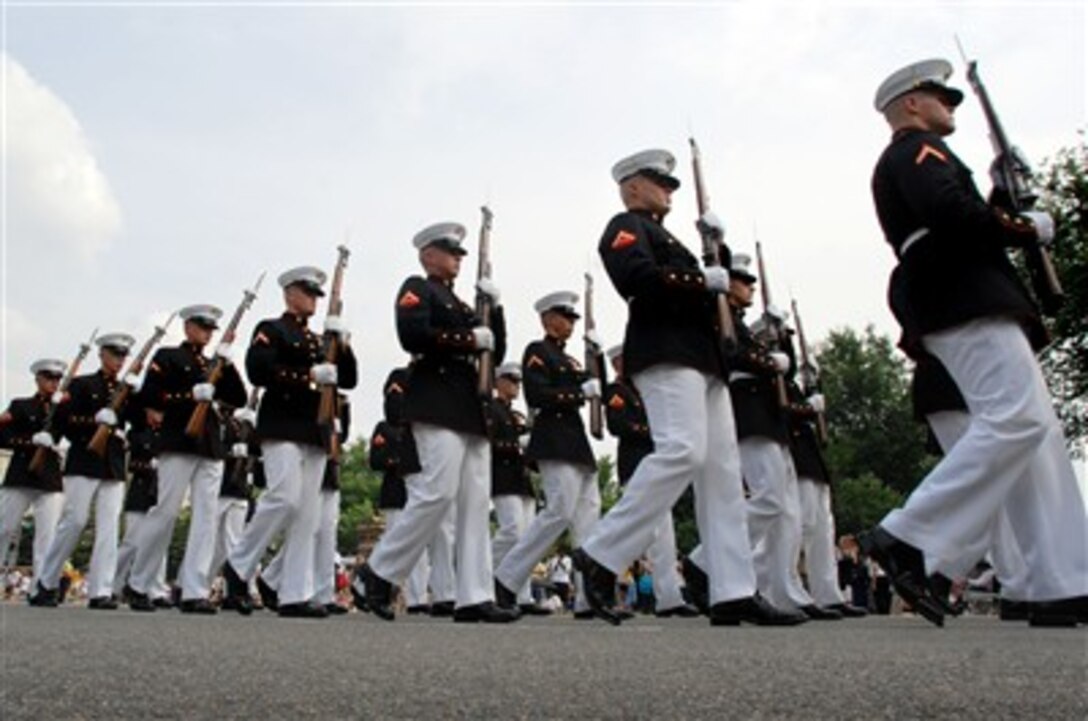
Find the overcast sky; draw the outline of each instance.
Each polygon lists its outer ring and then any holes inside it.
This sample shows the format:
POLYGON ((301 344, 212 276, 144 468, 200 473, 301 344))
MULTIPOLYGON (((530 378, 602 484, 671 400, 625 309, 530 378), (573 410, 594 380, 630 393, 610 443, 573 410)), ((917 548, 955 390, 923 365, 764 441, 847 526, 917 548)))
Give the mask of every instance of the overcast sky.
MULTIPOLYGON (((30 361, 44 355, 68 359, 94 326, 147 338, 153 323, 185 304, 209 301, 230 312, 261 270, 270 276, 241 333, 283 308, 275 276, 296 264, 331 266, 346 235, 352 252, 345 285, 345 314, 362 365, 353 435, 367 434, 380 415, 380 386, 389 369, 406 360, 396 341, 392 312, 397 286, 418 268, 410 237, 429 222, 454 219, 469 226, 472 251, 457 289, 470 302, 480 204, 494 209, 493 270, 507 309, 512 359, 541 332, 531 303, 553 289, 581 290, 583 272, 590 267, 597 278, 600 331, 608 345, 622 340, 624 310, 594 253, 600 234, 620 205, 609 169, 622 155, 653 146, 675 152, 683 182, 667 224, 696 251, 695 210, 686 141, 690 129, 701 143, 712 206, 724 220, 733 251, 751 251, 757 231, 767 256, 772 292, 779 306, 797 297, 812 341, 843 325, 897 332, 883 297, 893 258, 880 233, 869 194, 870 172, 890 133, 871 105, 875 89, 888 73, 918 58, 947 57, 958 67, 953 83, 964 86, 954 33, 976 58, 1009 133, 1035 163, 1077 141, 1077 130, 1086 127, 1086 3, 749 3, 712 6, 432 5, 426 7, 247 3, 5 3, 3 89, 4 170, 2 402, 31 391, 30 361)), ((991 152, 978 102, 970 95, 960 110, 952 147, 973 168, 984 191, 991 152)))

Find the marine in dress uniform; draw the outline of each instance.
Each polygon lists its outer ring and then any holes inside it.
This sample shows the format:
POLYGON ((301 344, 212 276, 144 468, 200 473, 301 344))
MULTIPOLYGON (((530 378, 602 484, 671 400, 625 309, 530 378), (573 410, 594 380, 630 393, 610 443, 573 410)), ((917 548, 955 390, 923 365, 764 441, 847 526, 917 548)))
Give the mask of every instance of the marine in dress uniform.
POLYGON ((255 328, 246 359, 247 376, 254 385, 264 388, 256 423, 267 487, 239 543, 230 552, 224 570, 229 604, 244 614, 251 611, 247 584, 256 574, 264 552, 279 532, 286 532, 287 551, 280 585, 278 613, 282 616, 326 617, 325 608, 310 601, 314 596, 314 542, 319 521, 320 493, 327 457, 325 430, 316 422, 322 385, 350 389, 357 384, 357 365, 340 316, 326 316, 324 332, 341 334, 341 351, 335 365, 325 362, 319 336, 307 327, 327 276, 318 268, 303 266, 282 273, 278 280, 284 291, 285 313, 279 318, 262 320, 255 328))
POLYGON ((907 348, 919 347, 937 358, 954 380, 970 412, 970 422, 962 438, 911 494, 904 507, 891 512, 864 540, 867 551, 885 568, 900 594, 932 622, 942 624, 944 615, 927 588, 925 558, 956 576, 967 572, 961 550, 982 537, 1004 507, 1028 567, 1027 591, 1032 601, 1048 604, 1060 616, 1069 608, 1088 618, 1088 534, 1083 503, 1058 420, 1033 350, 1046 340, 1035 305, 1007 256, 1007 249, 1052 238, 1052 220, 1038 213, 1015 217, 986 203, 973 183, 970 172, 942 139, 954 131, 954 111, 964 94, 945 84, 953 69, 945 60, 915 62, 888 77, 876 92, 875 105, 893 129, 891 142, 881 155, 872 177, 872 191, 881 227, 899 262, 890 280, 889 303, 903 329, 907 348), (1030 472, 1036 462, 1047 467, 1048 474, 1030 472))
POLYGON ((733 254, 729 300, 733 310, 738 342, 729 380, 729 385, 736 422, 742 472, 748 491, 748 526, 759 591, 773 604, 783 609, 798 608, 815 618, 842 618, 835 612, 821 612, 796 577, 801 543, 801 509, 797 478, 789 448, 788 409, 781 407, 776 384, 779 377, 787 374, 792 366, 790 356, 760 339, 767 331, 766 322, 784 323, 784 315, 775 308, 767 309, 774 319, 760 318, 750 329, 744 322, 745 311, 751 306, 754 286, 758 279, 750 271, 750 255, 733 254))
POLYGON ((55 449, 58 434, 45 431, 46 418, 58 399, 53 400, 66 367, 64 360, 42 359, 34 362, 30 368, 35 380, 36 392, 32 397, 14 399, 0 418, 0 447, 11 450, 12 454, 0 490, 0 567, 5 566, 9 549, 14 544, 13 552, 17 552, 23 515, 30 508, 34 509, 34 537, 32 551, 32 567, 35 580, 39 578, 44 557, 53 538, 63 505, 63 487, 59 456, 55 449), (30 470, 31 461, 39 448, 45 449, 45 461, 37 473, 30 470))
MULTIPOLYGON (((140 394, 134 394, 129 401, 132 405, 130 416, 131 426, 127 436, 129 447, 128 471, 130 477, 123 504, 124 532, 118 551, 117 566, 114 583, 114 595, 127 602, 131 600, 125 587, 135 558, 140 528, 148 511, 157 503, 158 475, 159 429, 150 425, 145 411, 141 410, 143 398, 140 394)), ((164 550, 156 577, 155 587, 149 591, 152 603, 158 607, 172 607, 172 589, 166 582, 167 554, 164 550)))
MULTIPOLYGON (((725 381, 729 369, 717 328, 714 294, 727 291, 728 271, 723 268, 700 269, 696 257, 661 225, 679 181, 671 175, 676 160, 666 151, 651 149, 619 161, 612 172, 627 210, 613 217, 603 234, 598 249, 614 286, 627 303, 629 312, 623 351, 627 373, 644 400, 655 450, 638 465, 619 503, 599 521, 590 537, 573 556, 583 574, 587 597, 594 610, 614 624, 620 620, 614 609, 616 576, 649 546, 661 518, 669 511, 689 484, 695 483, 700 534, 707 549, 713 624, 735 624, 745 620, 777 624, 783 615, 756 596, 733 417, 725 381)), ((724 233, 717 218, 704 217, 702 227, 719 241, 724 233)))
POLYGON ((119 382, 138 386, 138 379, 129 375, 120 382, 118 376, 135 339, 124 333, 109 333, 98 337, 100 370, 74 378, 68 388, 67 398, 59 404, 54 417, 58 429, 70 442, 64 469, 64 504, 55 535, 44 560, 35 593, 29 600, 32 605, 56 606, 60 575, 89 519, 91 504, 95 504, 95 538, 87 580, 89 608, 109 610, 118 606, 111 596, 117 560, 119 522, 124 495, 125 457, 124 427, 127 422, 126 409, 122 409, 121 417, 108 407, 119 382), (100 423, 112 428, 104 456, 99 456, 87 448, 100 423))
POLYGON ((478 290, 491 296, 496 309, 492 316, 492 329, 482 325, 472 308, 457 297, 452 288, 466 251, 461 246, 466 229, 458 223, 437 223, 418 232, 412 241, 427 276, 411 275, 400 287, 395 304, 396 327, 402 347, 413 356, 404 410, 416 444, 421 470, 407 478, 408 501, 396 524, 384 534, 353 582, 357 592, 364 593, 366 607, 385 620, 393 620, 392 587, 407 577, 453 508, 456 518, 456 553, 457 583, 455 621, 510 622, 514 615, 494 605, 488 517, 490 449, 486 433, 483 400, 476 394, 476 355, 483 350, 492 350, 497 363, 502 361, 505 350, 505 328, 497 288, 486 278, 477 283, 478 290))
MULTIPOLYGON (((375 426, 370 439, 369 461, 371 469, 383 473, 378 506, 385 519, 385 533, 394 526, 407 502, 406 476, 419 472, 420 467, 410 427, 404 419, 404 398, 408 384, 409 368, 396 368, 388 376, 383 386, 383 400, 384 419, 375 426)), ((409 574, 402 589, 408 614, 430 614, 431 606, 427 600, 428 578, 431 568, 428 557, 432 548, 427 548, 409 574)), ((366 599, 352 587, 356 605, 363 611, 366 599)))
MULTIPOLYGON (((546 337, 528 344, 522 358, 526 401, 535 418, 526 455, 539 467, 546 504, 513 547, 506 554, 495 572, 497 601, 504 607, 514 608, 518 602, 517 596, 529 581, 534 567, 568 528, 576 545, 583 542, 600 516, 601 501, 596 476, 596 463, 580 411, 587 401, 601 396, 600 380, 589 377, 576 360, 565 352, 565 346, 580 316, 575 309, 579 296, 566 290, 545 295, 534 306, 540 316, 546 337)), ((579 583, 574 611, 589 610, 579 583)))
MULTIPOLYGON (((495 370, 495 397, 492 401, 491 413, 492 425, 492 478, 491 496, 498 525, 492 544, 493 562, 497 568, 530 526, 536 514, 537 501, 523 447, 527 443, 530 430, 526 416, 511 406, 520 393, 522 374, 520 362, 507 362, 495 370)), ((517 594, 518 607, 523 614, 548 615, 550 610, 536 605, 531 595, 531 579, 527 579, 517 594)))
POLYGON ((158 349, 148 367, 140 394, 150 422, 160 425, 157 504, 147 512, 136 540, 137 549, 129 579, 131 609, 139 611, 155 610, 149 596, 157 581, 160 565, 168 548, 179 512, 187 495, 191 503, 191 519, 184 557, 178 570, 178 584, 181 589, 180 611, 187 613, 213 614, 218 609, 209 601, 216 536, 217 506, 226 450, 223 446, 221 424, 215 403, 235 408, 245 405, 246 391, 238 370, 230 361, 232 337, 224 337, 216 348, 214 360, 203 355, 223 313, 218 307, 203 304, 185 307, 178 312, 184 323, 185 340, 178 347, 158 349), (198 437, 187 435, 187 427, 199 402, 212 403, 198 437), (208 378, 217 361, 225 364, 217 383, 211 384, 208 378))
MULTIPOLYGON (((644 405, 638 391, 624 373, 622 346, 615 346, 606 353, 613 365, 615 380, 607 386, 604 395, 608 431, 618 439, 617 466, 620 486, 624 488, 642 459, 653 451, 653 443, 644 405)), ((657 617, 690 617, 698 615, 699 611, 684 601, 679 574, 676 569, 677 555, 671 508, 664 516, 646 553, 653 569, 652 575, 655 601, 654 612, 657 617)))

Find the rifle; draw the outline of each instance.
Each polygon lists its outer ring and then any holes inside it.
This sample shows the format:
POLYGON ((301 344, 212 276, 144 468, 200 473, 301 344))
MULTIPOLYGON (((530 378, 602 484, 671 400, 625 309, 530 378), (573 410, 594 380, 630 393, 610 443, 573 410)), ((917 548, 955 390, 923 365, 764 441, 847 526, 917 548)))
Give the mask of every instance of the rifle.
MULTIPOLYGON (((1032 169, 1020 149, 1011 144, 979 75, 977 61, 967 59, 957 37, 960 53, 967 67, 966 79, 980 102, 989 130, 989 136, 996 156, 990 168, 990 174, 994 187, 991 202, 1016 214, 1032 210, 1038 197, 1030 188, 1033 176, 1032 169)), ((1066 298, 1048 250, 1037 241, 1024 246, 1024 259, 1027 266, 1032 287, 1045 314, 1052 317, 1058 313, 1066 298)))
MULTIPOLYGON (((602 351, 594 344, 586 340, 585 347, 585 366, 590 378, 596 378, 602 386, 605 382, 602 351)), ((596 328, 593 310, 593 277, 588 271, 585 275, 584 312, 584 326, 587 335, 596 328)), ((589 423, 591 436, 599 440, 603 439, 603 408, 600 396, 589 400, 590 406, 589 423)))
MULTIPOLYGON (((490 257, 490 240, 493 216, 492 212, 486 205, 481 207, 482 220, 479 237, 477 280, 490 279, 492 272, 490 257)), ((478 375, 477 392, 482 401, 486 404, 490 402, 493 388, 493 368, 494 362, 492 350, 484 350, 478 356, 478 375)), ((492 306, 490 297, 478 289, 475 302, 478 321, 481 325, 490 327, 492 306)))
MULTIPOLYGON (((245 290, 243 298, 223 333, 223 337, 233 339, 242 317, 251 306, 257 296, 257 292, 265 276, 263 271, 258 278, 252 290, 245 290)), ((201 401, 196 404, 185 430, 186 435, 192 438, 198 438, 204 431, 206 418, 210 405, 210 401, 201 401)), ((221 377, 226 365, 226 360, 221 357, 216 357, 214 364, 208 375, 206 382, 215 385, 221 377)))
MULTIPOLYGON (((815 365, 810 361, 804 331, 796 300, 791 298, 791 306, 797 333, 797 338, 800 349, 801 361, 800 378, 803 389, 806 396, 819 391, 818 374, 815 365)), ((820 411, 816 416, 816 423, 817 437, 821 444, 827 443, 828 438, 825 412, 820 411)))
MULTIPOLYGON (((248 455, 243 459, 238 459, 232 470, 231 479, 236 487, 240 485, 253 466, 253 457, 248 455)), ((239 423, 238 442, 248 444, 254 432, 254 428, 247 423, 239 423)), ((254 387, 251 391, 245 407, 250 410, 256 410, 260 396, 260 388, 254 387)))
MULTIPOLYGON (((339 460, 340 448, 339 436, 334 428, 337 414, 337 385, 322 385, 317 421, 327 432, 328 454, 334 460, 339 460)), ((346 246, 341 245, 337 248, 338 256, 331 287, 327 312, 327 316, 340 316, 342 311, 342 289, 343 277, 350 251, 346 246)), ((326 363, 336 364, 339 355, 341 341, 336 333, 326 332, 323 339, 323 354, 326 363)))
MULTIPOLYGON (((755 244, 756 249, 761 297, 763 308, 763 316, 764 323, 771 334, 777 349, 781 350, 783 346, 782 337, 782 329, 779 320, 769 313, 771 302, 770 291, 760 242, 757 240, 755 244)), ((775 378, 776 388, 780 408, 787 408, 789 403, 784 376, 781 372, 777 372, 775 378)))
MULTIPOLYGON (((140 351, 130 364, 122 379, 132 376, 138 376, 153 348, 162 338, 176 315, 174 311, 162 326, 157 326, 140 351)), ((101 457, 105 455, 107 447, 107 442, 112 432, 111 427, 100 423, 87 447, 92 452, 101 457)), ((108 406, 115 414, 119 412, 131 391, 131 386, 122 380, 111 396, 108 406)))
MULTIPOLYGON (((66 391, 86 357, 97 335, 98 328, 95 328, 87 342, 80 345, 77 354, 68 367, 65 374, 58 386, 58 393, 62 394, 66 391)), ((37 447, 33 455, 28 468, 31 473, 38 474, 44 465, 48 451, 45 447, 37 447)), ((50 432, 58 403, 52 403, 46 415, 42 430, 50 432)))
MULTIPOLYGON (((725 293, 716 293, 716 300, 720 339, 727 353, 732 353, 736 348, 737 343, 731 308, 725 293)), ((692 155, 692 164, 697 202, 697 208, 700 219, 709 209, 709 199, 703 177, 700 152, 694 137, 688 137, 692 155)), ((718 242, 706 233, 701 234, 703 249, 703 262, 705 267, 722 266, 718 242)))

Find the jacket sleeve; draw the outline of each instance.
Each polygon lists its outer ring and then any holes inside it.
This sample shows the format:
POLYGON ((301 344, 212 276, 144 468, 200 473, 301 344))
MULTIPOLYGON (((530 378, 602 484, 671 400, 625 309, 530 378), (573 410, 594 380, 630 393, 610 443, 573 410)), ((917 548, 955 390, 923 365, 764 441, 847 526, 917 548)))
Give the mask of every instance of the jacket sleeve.
POLYGON ((357 385, 358 381, 358 369, 356 357, 350 345, 345 345, 341 346, 337 361, 337 387, 341 389, 348 390, 354 389, 357 385))
POLYGON ((281 334, 272 321, 263 321, 254 330, 246 356, 246 368, 247 376, 254 385, 259 387, 290 386, 310 386, 309 368, 298 368, 282 362, 279 349, 283 341, 281 334))
POLYGON ((170 366, 169 358, 164 349, 159 349, 152 358, 146 371, 139 395, 141 403, 144 407, 162 411, 167 403, 168 389, 166 385, 170 366))
POLYGON ((225 366, 216 387, 215 398, 232 408, 241 408, 245 406, 247 401, 247 394, 245 386, 237 367, 232 363, 225 366))
POLYGON ((397 465, 394 449, 394 444, 385 422, 379 422, 374 429, 370 439, 369 450, 369 465, 372 470, 377 471, 395 470, 397 465))
POLYGON ((547 410, 562 409, 576 409, 584 404, 585 399, 579 386, 556 383, 556 376, 547 354, 539 343, 534 343, 526 348, 522 363, 525 398, 529 406, 547 410))
POLYGON ((640 439, 649 437, 649 430, 646 419, 640 414, 628 395, 620 385, 614 383, 609 386, 604 395, 607 426, 610 434, 618 438, 633 438, 640 439))
POLYGON ((432 309, 433 297, 425 279, 414 275, 403 284, 397 298, 395 312, 398 337, 403 348, 410 353, 421 354, 434 354, 438 353, 463 354, 475 351, 475 341, 471 329, 459 329, 436 327, 432 321, 432 309))
POLYGON ((677 268, 660 264, 655 256, 651 240, 642 221, 634 213, 622 213, 613 218, 607 227, 599 244, 599 253, 616 290, 627 300, 640 297, 660 299, 664 296, 675 294, 689 295, 693 293, 703 294, 707 293, 704 276, 700 271, 687 268, 677 268))

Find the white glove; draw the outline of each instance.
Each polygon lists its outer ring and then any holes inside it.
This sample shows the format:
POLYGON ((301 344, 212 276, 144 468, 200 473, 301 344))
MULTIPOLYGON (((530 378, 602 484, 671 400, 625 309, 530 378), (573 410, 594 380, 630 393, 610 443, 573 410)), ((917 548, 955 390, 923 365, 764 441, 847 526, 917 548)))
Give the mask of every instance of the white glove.
POLYGON ((1053 220, 1049 213, 1037 211, 1029 211, 1021 214, 1025 219, 1029 220, 1034 227, 1040 244, 1047 248, 1053 241, 1055 232, 1053 220))
POLYGON ((332 315, 326 317, 324 324, 324 332, 341 336, 345 334, 346 330, 346 326, 340 316, 332 315))
POLYGON ((336 385, 338 380, 337 367, 335 364, 327 363, 323 363, 312 366, 311 375, 315 383, 322 385, 336 385))
POLYGON ((51 449, 53 448, 54 444, 52 435, 48 432, 43 430, 44 431, 39 431, 33 434, 31 440, 34 445, 42 448, 51 449))
POLYGON ((123 377, 123 382, 131 388, 133 392, 138 392, 143 385, 139 376, 133 373, 128 373, 123 377))
POLYGON ((247 423, 251 426, 256 426, 257 415, 255 411, 249 408, 239 408, 234 411, 233 416, 234 420, 240 423, 247 423))
POLYGON ((340 418, 336 417, 333 421, 333 430, 338 436, 342 431, 342 426, 340 418))
POLYGON ((523 451, 527 450, 530 442, 530 435, 526 434, 518 437, 518 443, 521 450, 523 451))
POLYGON ((63 401, 64 397, 64 393, 58 389, 52 394, 51 398, 51 402, 55 405, 59 405, 63 401))
POLYGON ((116 426, 118 421, 116 414, 111 408, 107 407, 99 410, 94 417, 94 419, 97 424, 109 426, 116 426))
POLYGON ((819 393, 816 393, 807 398, 807 402, 816 413, 823 413, 825 409, 825 399, 823 395, 819 393))
POLYGON ((486 326, 479 326, 472 329, 472 333, 474 337, 475 347, 481 350, 494 351, 494 335, 491 329, 486 326))
POLYGON ((222 359, 226 363, 230 363, 232 359, 232 347, 230 343, 220 343, 215 350, 215 357, 222 359))
POLYGON ((231 450, 231 457, 238 459, 242 459, 248 457, 248 444, 239 442, 232 445, 231 450))
POLYGON ((784 353, 775 351, 770 353, 769 355, 775 366, 777 371, 781 373, 786 373, 789 369, 790 364, 789 357, 784 353))
POLYGON ((697 229, 702 237, 711 239, 719 242, 724 238, 725 232, 724 224, 716 214, 711 211, 707 211, 696 223, 697 229))
POLYGON ((476 282, 476 289, 482 294, 487 296, 493 304, 498 305, 501 294, 495 282, 489 278, 483 277, 476 282))
POLYGON ((581 388, 582 394, 588 399, 592 399, 599 398, 601 394, 601 388, 599 380, 595 378, 591 378, 582 383, 581 388))
POLYGON ((712 266, 704 269, 704 280, 706 288, 714 292, 724 293, 728 290, 730 280, 729 271, 720 266, 712 266))
POLYGON ((595 330, 588 330, 585 334, 584 339, 587 344, 598 350, 603 347, 603 342, 598 332, 595 330))
POLYGON ((209 402, 214 399, 215 387, 212 383, 198 383, 192 387, 192 395, 195 402, 209 402))

